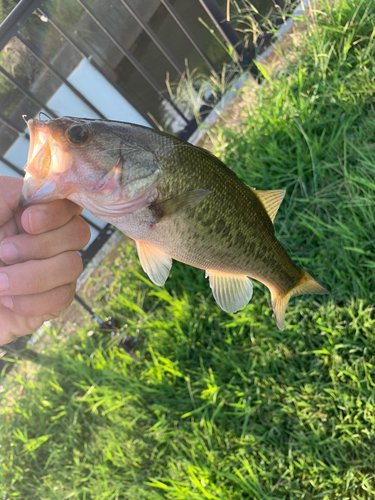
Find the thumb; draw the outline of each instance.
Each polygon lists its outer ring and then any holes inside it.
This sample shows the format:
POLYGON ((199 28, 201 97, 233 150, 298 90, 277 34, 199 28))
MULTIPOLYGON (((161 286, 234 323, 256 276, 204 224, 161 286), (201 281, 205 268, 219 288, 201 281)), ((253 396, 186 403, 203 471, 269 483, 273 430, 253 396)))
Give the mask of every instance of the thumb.
POLYGON ((8 221, 11 219, 18 208, 19 199, 22 186, 22 179, 12 177, 0 176, 0 226, 4 225, 8 221))

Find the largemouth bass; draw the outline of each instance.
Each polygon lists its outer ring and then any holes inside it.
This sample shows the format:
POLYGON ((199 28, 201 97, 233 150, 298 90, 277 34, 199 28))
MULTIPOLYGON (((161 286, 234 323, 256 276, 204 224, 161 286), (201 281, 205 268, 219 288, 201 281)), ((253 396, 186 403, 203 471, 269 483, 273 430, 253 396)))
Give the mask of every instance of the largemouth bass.
POLYGON ((46 121, 32 119, 28 121, 30 132, 30 148, 20 203, 24 207, 37 202, 46 202, 61 198, 67 198, 90 211, 97 217, 112 224, 135 241, 142 267, 154 284, 162 286, 167 278, 174 259, 206 271, 215 300, 224 311, 232 313, 244 307, 252 297, 252 284, 249 277, 260 281, 269 288, 277 327, 283 331, 285 310, 291 296, 313 293, 321 294, 329 293, 306 272, 294 264, 276 238, 273 221, 285 193, 283 190, 261 191, 249 187, 218 159, 208 151, 191 145, 172 136, 149 128, 127 123, 63 117, 46 121))

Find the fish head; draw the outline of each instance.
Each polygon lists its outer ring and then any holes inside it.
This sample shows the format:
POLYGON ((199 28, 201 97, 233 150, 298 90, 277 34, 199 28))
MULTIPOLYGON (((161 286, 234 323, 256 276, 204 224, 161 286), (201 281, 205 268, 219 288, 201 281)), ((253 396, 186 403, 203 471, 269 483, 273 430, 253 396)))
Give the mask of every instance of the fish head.
POLYGON ((30 144, 25 176, 20 199, 20 206, 25 208, 36 203, 43 203, 66 198, 91 211, 94 215, 107 221, 122 214, 133 212, 144 204, 152 197, 160 175, 159 165, 153 154, 136 142, 131 124, 120 124, 103 120, 90 120, 66 117, 45 121, 30 118, 28 125, 30 132, 30 144))

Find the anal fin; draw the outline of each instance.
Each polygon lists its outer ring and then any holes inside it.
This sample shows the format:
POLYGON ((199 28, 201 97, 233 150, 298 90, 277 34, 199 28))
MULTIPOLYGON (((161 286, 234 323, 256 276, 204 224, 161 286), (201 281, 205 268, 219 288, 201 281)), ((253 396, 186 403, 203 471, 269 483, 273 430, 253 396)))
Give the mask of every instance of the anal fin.
POLYGON ((169 274, 172 264, 172 258, 167 254, 161 250, 147 243, 136 240, 137 250, 141 265, 144 271, 153 283, 159 286, 163 286, 169 274))
POLYGON ((206 277, 208 276, 210 281, 210 285, 215 299, 219 306, 227 313, 233 313, 243 308, 251 299, 253 291, 253 287, 249 277, 242 275, 233 275, 211 270, 206 270, 206 277))

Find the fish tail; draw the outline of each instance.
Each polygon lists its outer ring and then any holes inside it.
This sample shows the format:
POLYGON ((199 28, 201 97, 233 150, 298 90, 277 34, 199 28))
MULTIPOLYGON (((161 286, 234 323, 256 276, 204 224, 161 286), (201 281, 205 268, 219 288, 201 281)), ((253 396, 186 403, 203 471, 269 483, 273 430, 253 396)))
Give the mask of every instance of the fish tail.
POLYGON ((285 326, 285 313, 290 297, 306 294, 328 294, 329 292, 309 275, 306 271, 302 271, 303 273, 300 279, 295 286, 288 291, 287 292, 278 290, 276 288, 270 287, 272 304, 276 323, 280 330, 284 330, 285 326))

